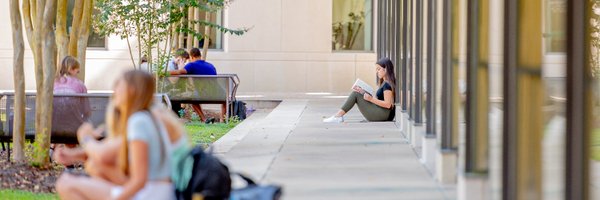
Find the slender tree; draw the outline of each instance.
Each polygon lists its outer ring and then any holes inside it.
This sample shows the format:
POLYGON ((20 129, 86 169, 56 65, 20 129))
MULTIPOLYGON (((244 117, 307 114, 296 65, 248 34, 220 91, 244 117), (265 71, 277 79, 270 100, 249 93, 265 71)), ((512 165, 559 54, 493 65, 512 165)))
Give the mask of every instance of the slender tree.
POLYGON ((187 34, 186 48, 197 47, 198 41, 203 38, 205 34, 201 31, 203 27, 215 28, 221 32, 239 35, 245 33, 249 29, 229 29, 217 24, 200 19, 200 11, 206 12, 210 14, 218 11, 227 5, 228 0, 132 0, 124 2, 119 0, 97 0, 98 9, 102 11, 94 18, 94 28, 102 35, 116 35, 128 41, 129 50, 133 60, 133 50, 129 42, 129 37, 133 37, 137 38, 138 44, 138 58, 145 56, 148 58, 149 66, 155 69, 158 77, 160 72, 163 72, 171 53, 172 46, 176 46, 183 47, 183 43, 184 35, 187 34), (173 32, 180 33, 178 38, 173 37, 173 32), (180 45, 171 45, 171 43, 177 43, 180 45))
MULTIPOLYGON (((188 24, 186 28, 187 30, 191 30, 194 25, 194 23, 192 23, 196 20, 195 17, 195 8, 193 7, 188 6, 187 8, 188 10, 187 18, 188 24)), ((192 48, 193 48, 193 44, 194 38, 193 34, 187 34, 187 46, 186 44, 188 50, 192 48)))
MULTIPOLYGON (((205 26, 205 28, 203 38, 204 40, 203 45, 202 60, 206 60, 210 41, 210 33, 211 29, 210 26, 205 26)), ((211 12, 205 12, 205 21, 210 22, 211 20, 211 12)))
POLYGON ((91 19, 93 12, 94 0, 77 0, 73 1, 74 7, 72 12, 71 31, 69 34, 67 31, 67 17, 68 15, 67 8, 69 0, 58 0, 56 23, 56 41, 58 49, 58 59, 61 59, 68 55, 76 57, 80 63, 80 71, 79 78, 84 81, 85 79, 85 71, 86 49, 88 44, 88 40, 90 35, 91 19))
MULTIPOLYGON (((53 0, 49 1, 41 0, 24 0, 22 4, 23 22, 31 50, 33 55, 36 83, 36 112, 35 116, 36 134, 34 146, 33 165, 47 165, 49 162, 48 150, 50 145, 51 138, 54 80, 57 64, 57 56, 63 57, 67 55, 77 56, 82 65, 80 70, 84 71, 85 55, 89 33, 91 14, 94 0, 89 0, 75 1, 71 31, 67 40, 66 13, 67 0, 53 0)), ((16 74, 14 79, 18 79, 16 74)))
POLYGON ((19 5, 19 0, 10 0, 9 4, 13 43, 13 63, 14 85, 15 90, 14 109, 13 132, 13 161, 22 161, 25 159, 24 152, 24 147, 25 135, 24 131, 25 125, 25 92, 24 69, 23 65, 24 59, 24 43, 21 16, 19 5))
MULTIPOLYGON (((88 40, 90 35, 91 19, 93 12, 94 4, 94 0, 77 0, 78 4, 84 4, 82 13, 80 26, 73 26, 73 29, 79 29, 78 35, 76 37, 77 48, 77 52, 76 56, 80 64, 80 72, 79 77, 81 80, 85 80, 85 69, 86 51, 88 44, 88 40)), ((69 42, 74 42, 73 40, 69 42)))
POLYGON ((24 22, 27 34, 34 58, 34 65, 36 77, 36 87, 37 91, 35 125, 36 123, 36 137, 34 145, 34 158, 33 163, 37 165, 45 165, 49 163, 48 151, 50 142, 50 136, 52 117, 53 94, 52 95, 56 62, 56 44, 53 26, 55 21, 57 9, 56 1, 45 1, 41 0, 35 1, 23 1, 24 22))
MULTIPOLYGON (((57 5, 56 31, 56 40, 58 51, 58 59, 61 59, 69 55, 69 39, 67 29, 67 16, 68 0, 58 0, 57 5)), ((76 20, 75 18, 72 20, 76 20)))

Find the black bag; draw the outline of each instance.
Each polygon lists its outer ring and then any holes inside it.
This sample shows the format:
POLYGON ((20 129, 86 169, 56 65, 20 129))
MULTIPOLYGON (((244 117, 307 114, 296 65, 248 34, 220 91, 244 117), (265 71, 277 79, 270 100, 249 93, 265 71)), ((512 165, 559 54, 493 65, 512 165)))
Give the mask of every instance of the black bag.
POLYGON ((191 150, 190 154, 194 160, 191 178, 187 187, 184 191, 176 191, 177 200, 191 200, 194 194, 198 194, 202 195, 204 200, 223 200, 228 199, 231 191, 231 180, 228 168, 215 157, 209 154, 205 153, 201 146, 198 146, 191 150))
POLYGON ((258 185, 251 179, 241 174, 237 173, 235 174, 239 176, 247 183, 247 186, 243 188, 233 190, 231 194, 230 200, 279 200, 282 195, 282 187, 275 185, 258 185))
POLYGON ((231 108, 230 117, 235 116, 237 116, 239 120, 243 120, 247 118, 246 113, 247 109, 246 107, 246 103, 242 101, 233 101, 231 104, 231 108))

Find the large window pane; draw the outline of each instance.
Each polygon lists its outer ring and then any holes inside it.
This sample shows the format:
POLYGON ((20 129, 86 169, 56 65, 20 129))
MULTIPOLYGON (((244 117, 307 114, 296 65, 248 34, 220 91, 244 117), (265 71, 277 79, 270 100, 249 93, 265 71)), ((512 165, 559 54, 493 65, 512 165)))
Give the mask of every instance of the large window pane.
MULTIPOLYGON (((209 38, 209 43, 208 48, 211 49, 222 49, 222 33, 217 31, 214 27, 210 29, 209 38)), ((214 12, 210 14, 210 22, 215 24, 222 25, 222 16, 221 11, 217 11, 219 12, 214 12)), ((192 45, 195 47, 203 47, 204 43, 204 39, 200 39, 199 44, 192 45)), ((200 12, 200 17, 205 20, 206 16, 206 12, 202 10, 200 12)), ((202 28, 201 32, 204 33, 204 28, 202 28)))
MULTIPOLYGON (((565 161, 564 156, 565 149, 566 125, 566 115, 566 71, 560 70, 557 77, 543 77, 545 89, 545 95, 543 107, 543 121, 545 128, 544 135, 542 141, 542 167, 543 193, 544 199, 564 199, 564 183, 565 179, 564 172, 565 161)), ((566 28, 565 24, 567 16, 566 13, 566 0, 545 0, 545 15, 543 20, 545 21, 545 36, 544 45, 546 53, 557 53, 564 54, 566 51, 566 28)), ((565 63, 555 63, 560 66, 553 66, 547 63, 543 66, 543 70, 553 70, 564 69, 565 63)))
POLYGON ((546 53, 560 53, 565 51, 565 26, 566 4, 564 0, 546 0, 545 7, 545 27, 544 31, 545 43, 545 47, 546 53))
POLYGON ((367 51, 372 50, 372 0, 333 0, 332 48, 334 50, 360 50, 367 51))
MULTIPOLYGON (((91 23, 90 25, 90 34, 88 40, 88 48, 106 48, 106 39, 105 37, 100 35, 93 30, 91 23)), ((68 1, 67 14, 67 31, 70 35, 73 16, 73 12, 74 4, 75 0, 70 0, 68 1)), ((94 14, 97 14, 95 13, 99 11, 95 9, 94 9, 94 14)))
POLYGON ((90 33, 90 35, 88 39, 88 48, 92 47, 93 48, 106 48, 106 38, 93 31, 93 28, 90 33))

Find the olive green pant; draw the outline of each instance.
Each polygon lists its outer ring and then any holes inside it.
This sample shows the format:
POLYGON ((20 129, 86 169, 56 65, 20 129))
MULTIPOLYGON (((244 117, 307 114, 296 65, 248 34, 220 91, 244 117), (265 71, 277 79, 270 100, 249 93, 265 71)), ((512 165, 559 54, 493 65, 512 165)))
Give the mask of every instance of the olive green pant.
POLYGON ((367 101, 364 99, 363 95, 357 92, 352 92, 344 104, 341 109, 347 113, 356 104, 359 110, 365 118, 369 121, 387 121, 389 117, 391 111, 390 109, 386 109, 375 104, 367 101))

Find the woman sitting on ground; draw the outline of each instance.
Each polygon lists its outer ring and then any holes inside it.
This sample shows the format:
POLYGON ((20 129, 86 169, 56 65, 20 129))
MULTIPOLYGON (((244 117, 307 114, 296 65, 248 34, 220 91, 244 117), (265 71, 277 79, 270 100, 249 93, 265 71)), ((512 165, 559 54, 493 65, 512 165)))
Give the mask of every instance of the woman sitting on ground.
POLYGON ((79 160, 86 160, 85 168, 90 177, 72 175, 68 173, 63 173, 56 184, 58 194, 63 199, 174 199, 174 189, 170 179, 171 172, 170 165, 171 149, 176 148, 180 145, 187 144, 181 126, 178 122, 168 119, 177 119, 167 110, 161 108, 160 112, 153 108, 152 115, 149 111, 153 100, 155 84, 153 76, 144 71, 131 71, 126 73, 117 81, 111 103, 112 107, 107 115, 107 125, 110 136, 102 141, 96 141, 93 137, 98 130, 94 130, 92 125, 86 123, 77 131, 82 149, 78 151, 65 149, 70 152, 57 152, 57 162, 71 162, 79 160))
POLYGON ((334 115, 323 120, 323 122, 334 123, 340 123, 344 121, 343 117, 355 104, 358 105, 359 110, 368 121, 392 121, 395 116, 394 95, 394 91, 396 84, 393 62, 388 58, 382 58, 375 64, 379 88, 376 93, 376 98, 367 93, 360 87, 354 87, 353 91, 339 111, 334 115))

